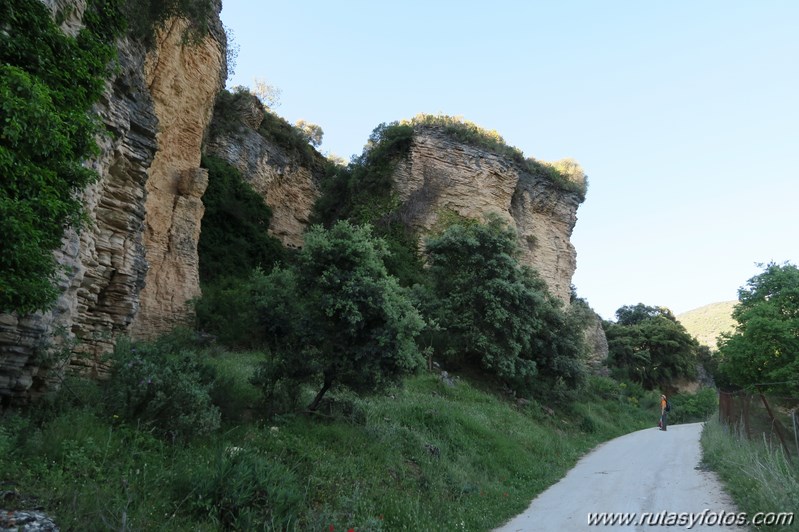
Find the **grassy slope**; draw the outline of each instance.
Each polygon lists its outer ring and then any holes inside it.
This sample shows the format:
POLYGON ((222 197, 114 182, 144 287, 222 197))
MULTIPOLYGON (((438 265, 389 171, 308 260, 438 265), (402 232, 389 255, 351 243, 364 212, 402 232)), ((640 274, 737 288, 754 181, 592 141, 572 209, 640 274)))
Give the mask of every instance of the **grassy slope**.
MULTIPOLYGON (((524 510, 534 496, 562 477, 581 455, 603 440, 653 424, 657 409, 654 396, 636 400, 620 394, 620 388, 608 380, 595 380, 579 402, 551 411, 534 402, 522 407, 460 381, 450 388, 432 373, 411 378, 404 387, 385 396, 362 399, 339 394, 329 415, 313 419, 291 415, 265 424, 255 421, 232 424, 212 437, 183 446, 167 444, 139 430, 118 423, 92 406, 51 412, 37 423, 28 416, 4 416, 0 425, 0 480, 13 483, 18 495, 10 506, 40 505, 54 514, 63 529, 216 530, 226 520, 246 529, 264 521, 263 515, 247 514, 253 508, 268 512, 267 529, 336 530, 488 530, 524 510), (258 479, 248 479, 247 471, 258 469, 258 479), (233 446, 242 449, 237 454, 228 452, 233 446)), ((239 384, 228 410, 240 410, 258 394, 245 380, 259 355, 217 358, 219 372, 238 376, 239 384)))
POLYGON ((716 349, 716 340, 722 332, 730 332, 734 329, 735 323, 731 316, 732 310, 738 301, 729 301, 710 304, 675 316, 691 335, 697 338, 700 344, 716 349))

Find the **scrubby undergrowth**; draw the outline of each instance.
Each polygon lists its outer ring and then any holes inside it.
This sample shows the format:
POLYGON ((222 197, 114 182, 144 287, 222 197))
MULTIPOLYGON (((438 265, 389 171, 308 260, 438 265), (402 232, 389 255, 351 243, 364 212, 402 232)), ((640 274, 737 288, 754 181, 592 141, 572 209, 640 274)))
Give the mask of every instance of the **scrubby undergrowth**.
POLYGON ((12 495, 6 498, 8 507, 43 506, 66 529, 213 530, 223 529, 354 530, 489 530, 523 510, 534 496, 559 479, 580 456, 599 442, 630 431, 652 425, 657 407, 653 394, 636 396, 610 379, 592 378, 581 399, 568 405, 545 405, 535 401, 519 404, 496 392, 481 391, 460 378, 451 387, 434 372, 409 378, 404 385, 364 399, 341 390, 327 399, 316 416, 287 415, 266 421, 259 416, 260 393, 248 380, 267 355, 205 351, 194 354, 209 370, 197 372, 222 414, 223 429, 180 443, 158 431, 104 408, 106 391, 94 383, 74 381, 63 387, 59 397, 26 414, 6 413, 0 426, 0 479, 12 495))

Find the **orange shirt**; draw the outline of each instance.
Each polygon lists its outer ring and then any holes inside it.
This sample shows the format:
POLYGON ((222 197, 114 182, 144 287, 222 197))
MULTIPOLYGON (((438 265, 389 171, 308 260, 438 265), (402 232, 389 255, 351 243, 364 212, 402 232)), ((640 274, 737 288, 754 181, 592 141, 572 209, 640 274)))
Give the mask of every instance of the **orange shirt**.
POLYGON ((665 398, 661 398, 661 411, 662 413, 665 412, 667 401, 665 398))

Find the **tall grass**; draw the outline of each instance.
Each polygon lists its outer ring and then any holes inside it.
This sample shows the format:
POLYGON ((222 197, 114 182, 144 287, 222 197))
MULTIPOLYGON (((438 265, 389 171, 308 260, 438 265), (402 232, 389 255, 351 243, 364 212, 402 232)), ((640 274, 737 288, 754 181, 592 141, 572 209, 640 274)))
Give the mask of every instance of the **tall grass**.
POLYGON ((783 527, 779 530, 799 530, 799 467, 789 462, 781 449, 761 440, 751 440, 720 423, 716 417, 706 422, 701 439, 705 462, 719 474, 729 492, 741 510, 753 515, 759 512, 794 512, 795 522, 789 527, 783 527))

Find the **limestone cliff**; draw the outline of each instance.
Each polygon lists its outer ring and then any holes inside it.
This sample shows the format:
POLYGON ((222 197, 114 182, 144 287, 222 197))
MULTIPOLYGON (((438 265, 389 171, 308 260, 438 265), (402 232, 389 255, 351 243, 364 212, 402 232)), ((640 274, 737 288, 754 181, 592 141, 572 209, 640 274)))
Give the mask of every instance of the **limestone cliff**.
POLYGON ((471 219, 482 219, 489 213, 496 213, 516 229, 522 251, 522 262, 535 268, 547 284, 552 294, 568 304, 570 297, 571 280, 576 268, 576 251, 569 240, 576 221, 576 211, 582 200, 579 193, 565 190, 546 177, 532 173, 508 158, 493 151, 454 140, 442 130, 434 127, 416 127, 409 155, 398 163, 393 179, 396 191, 403 204, 403 217, 406 223, 426 233, 435 227, 440 216, 448 211, 471 219))
MULTIPOLYGON (((120 333, 147 337, 186 317, 185 301, 198 293, 196 247, 202 208, 203 174, 199 169, 200 143, 212 109, 213 99, 224 78, 224 35, 218 18, 212 22, 210 35, 197 48, 184 47, 179 35, 183 22, 174 20, 149 54, 142 45, 123 37, 118 42, 118 67, 96 109, 108 133, 97 138, 101 154, 88 163, 98 172, 100 179, 81 193, 90 224, 79 234, 69 230, 55 255, 64 268, 58 283, 62 293, 52 311, 25 316, 0 314, 0 398, 3 404, 22 403, 46 390, 69 363, 92 373, 101 372, 100 357, 111 349, 120 333), (61 346, 63 355, 54 360, 51 354, 61 346)), ((47 0, 52 10, 67 14, 61 29, 73 35, 80 29, 80 15, 86 6, 84 0, 47 0)))
POLYGON ((130 333, 137 338, 151 338, 186 322, 189 313, 186 303, 200 295, 197 246, 204 209, 201 198, 207 186, 207 171, 200 168, 201 148, 205 131, 210 121, 216 96, 223 86, 225 75, 224 33, 220 30, 209 34, 197 44, 187 45, 183 43, 187 22, 182 19, 174 19, 158 34, 155 48, 146 58, 144 74, 159 122, 157 137, 158 149, 148 171, 144 237, 145 257, 149 267, 140 297, 140 311, 135 318, 130 333))
POLYGON ((291 126, 275 116, 266 116, 263 107, 256 97, 247 93, 231 95, 232 105, 225 107, 218 104, 206 148, 206 153, 221 158, 238 170, 242 176, 273 210, 269 231, 286 246, 298 248, 302 246, 304 231, 308 225, 313 206, 320 193, 319 186, 324 170, 323 157, 308 146, 303 146, 303 153, 310 151, 311 155, 302 156, 285 143, 275 142, 264 134, 263 121, 270 120, 272 128, 287 129, 291 126))
MULTIPOLYGON (((568 305, 571 297, 571 280, 576 268, 576 250, 569 240, 577 220, 576 211, 583 199, 583 193, 564 188, 542 172, 536 173, 513 160, 492 150, 455 140, 441 128, 416 125, 409 154, 398 162, 393 177, 394 189, 403 205, 400 210, 403 221, 423 234, 435 229, 441 217, 451 213, 471 219, 484 219, 487 214, 494 213, 505 219, 516 230, 522 254, 521 261, 537 270, 552 294, 568 305)), ((589 353, 588 365, 593 372, 602 374, 608 351, 607 341, 598 315, 589 310, 591 315, 584 334, 589 353)))

